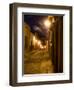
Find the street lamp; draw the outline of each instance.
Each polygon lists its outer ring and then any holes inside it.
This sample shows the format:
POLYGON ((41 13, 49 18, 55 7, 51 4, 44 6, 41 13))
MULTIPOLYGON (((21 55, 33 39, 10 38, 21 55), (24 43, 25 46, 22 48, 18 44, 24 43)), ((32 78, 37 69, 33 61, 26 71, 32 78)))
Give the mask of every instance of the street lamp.
POLYGON ((44 26, 49 29, 50 29, 52 23, 56 22, 55 21, 53 16, 47 16, 49 17, 45 19, 44 22, 44 26))
POLYGON ((49 17, 45 20, 44 21, 44 25, 48 30, 49 37, 48 41, 48 45, 49 55, 50 59, 52 59, 52 35, 53 31, 50 29, 52 24, 54 21, 54 17, 52 16, 47 16, 49 17))
POLYGON ((51 25, 51 23, 47 18, 45 21, 44 19, 44 24, 47 29, 49 29, 51 25))

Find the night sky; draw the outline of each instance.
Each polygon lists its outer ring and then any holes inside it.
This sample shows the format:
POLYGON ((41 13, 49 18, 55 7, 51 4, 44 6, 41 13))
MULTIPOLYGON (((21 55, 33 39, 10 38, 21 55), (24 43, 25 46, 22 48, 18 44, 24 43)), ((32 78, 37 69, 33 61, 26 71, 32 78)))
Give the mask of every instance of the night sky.
POLYGON ((39 38, 41 39, 45 39, 46 40, 48 38, 47 35, 48 32, 46 31, 48 31, 43 24, 43 20, 47 18, 49 16, 45 16, 35 15, 24 15, 24 22, 25 22, 30 26, 31 30, 32 33, 35 34, 35 31, 37 33, 39 38))

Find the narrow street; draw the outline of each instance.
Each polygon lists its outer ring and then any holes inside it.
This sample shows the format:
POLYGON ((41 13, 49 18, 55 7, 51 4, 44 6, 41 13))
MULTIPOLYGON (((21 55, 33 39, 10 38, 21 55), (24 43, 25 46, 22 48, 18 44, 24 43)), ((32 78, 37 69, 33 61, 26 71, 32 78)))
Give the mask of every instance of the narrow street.
POLYGON ((50 60, 49 59, 49 53, 45 50, 37 50, 39 49, 28 52, 25 53, 25 57, 24 66, 24 70, 25 74, 32 74, 45 73, 53 73, 54 72, 53 69, 52 61, 50 60))

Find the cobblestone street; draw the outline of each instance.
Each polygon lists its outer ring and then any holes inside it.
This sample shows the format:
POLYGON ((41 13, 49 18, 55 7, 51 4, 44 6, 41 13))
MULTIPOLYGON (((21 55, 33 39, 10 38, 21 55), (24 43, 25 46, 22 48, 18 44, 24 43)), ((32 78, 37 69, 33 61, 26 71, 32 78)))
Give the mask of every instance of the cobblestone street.
POLYGON ((53 69, 52 61, 50 60, 49 59, 49 55, 47 51, 45 50, 33 50, 33 51, 26 53, 25 56, 24 69, 25 74, 31 74, 44 73, 53 73, 54 72, 53 69))

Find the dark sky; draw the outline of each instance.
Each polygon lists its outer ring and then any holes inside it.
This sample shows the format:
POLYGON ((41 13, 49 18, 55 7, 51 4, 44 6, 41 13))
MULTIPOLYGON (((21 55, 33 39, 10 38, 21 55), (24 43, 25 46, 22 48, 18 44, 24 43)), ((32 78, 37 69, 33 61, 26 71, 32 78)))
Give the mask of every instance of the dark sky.
POLYGON ((37 33, 39 38, 43 39, 47 39, 47 29, 44 27, 43 22, 44 19, 48 17, 47 16, 33 15, 24 15, 24 22, 25 22, 30 26, 32 34, 33 32, 33 35, 36 31, 37 33))

